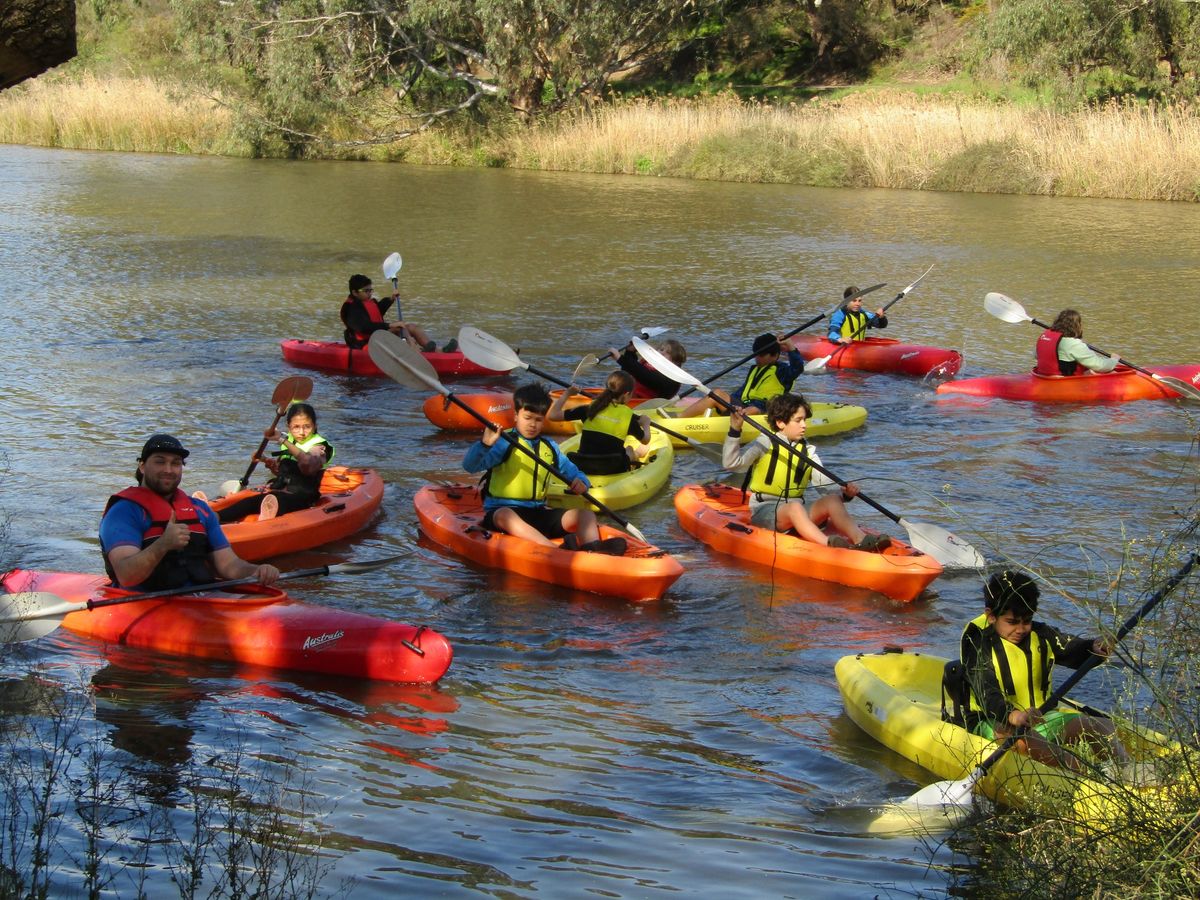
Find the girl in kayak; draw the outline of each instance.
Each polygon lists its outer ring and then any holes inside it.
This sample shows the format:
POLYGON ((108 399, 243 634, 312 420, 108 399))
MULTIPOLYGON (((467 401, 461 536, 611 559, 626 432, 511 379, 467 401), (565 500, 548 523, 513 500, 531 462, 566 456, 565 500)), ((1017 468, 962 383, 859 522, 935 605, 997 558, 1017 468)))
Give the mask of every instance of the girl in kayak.
POLYGON ((1081 313, 1073 309, 1064 309, 1057 316, 1051 326, 1039 336, 1035 349, 1036 364, 1034 372, 1041 375, 1066 375, 1087 374, 1079 368, 1098 373, 1108 373, 1115 369, 1119 361, 1119 356, 1106 356, 1092 350, 1082 339, 1083 334, 1081 313))
MULTIPOLYGON (((828 340, 837 344, 848 344, 865 339, 867 330, 871 328, 883 329, 887 327, 888 319, 882 307, 873 312, 862 311, 863 299, 860 295, 846 302, 831 316, 827 334, 828 340)), ((849 298, 857 294, 859 289, 853 285, 844 289, 844 298, 849 298)))
POLYGON ((481 439, 468 448, 462 465, 467 472, 486 471, 482 485, 484 516, 482 526, 485 530, 501 531, 539 544, 553 545, 551 538, 563 538, 562 548, 606 553, 615 556, 623 556, 628 543, 622 538, 601 539, 595 515, 590 509, 551 509, 545 502, 547 480, 553 476, 547 467, 552 466, 568 478, 572 493, 582 494, 591 486, 586 475, 562 453, 555 442, 542 437, 545 418, 551 404, 551 397, 542 384, 524 384, 513 392, 514 427, 501 440, 501 431, 491 427, 485 428, 481 439), (517 450, 517 441, 533 455, 517 450))
POLYGON ((607 377, 604 390, 589 404, 564 411, 564 405, 576 387, 570 384, 556 399, 546 415, 552 421, 581 421, 582 427, 578 451, 569 453, 568 457, 584 472, 591 475, 606 475, 629 471, 637 460, 646 455, 650 438, 650 423, 648 417, 636 415, 628 405, 634 389, 634 378, 625 371, 615 371, 607 377), (637 447, 626 447, 625 440, 628 436, 636 437, 642 443, 637 447))
POLYGON ((1056 661, 1076 669, 1092 655, 1108 657, 1109 647, 1099 638, 1079 638, 1064 633, 1046 623, 1034 620, 1040 592, 1033 580, 1023 573, 1006 571, 991 576, 984 588, 985 611, 966 625, 961 640, 960 653, 970 698, 964 716, 968 730, 989 739, 1003 739, 1020 732, 1015 748, 1040 762, 1081 771, 1084 762, 1061 745, 1085 743, 1121 764, 1129 763, 1128 753, 1115 734, 1112 721, 1070 710, 1037 711, 1051 692, 1051 673, 1056 661))
POLYGON ((759 527, 780 531, 794 530, 800 537, 817 544, 844 549, 881 551, 892 544, 888 535, 865 533, 850 516, 845 505, 859 493, 857 485, 848 483, 839 494, 825 494, 807 509, 803 500, 806 487, 830 485, 836 483, 805 462, 821 463, 815 449, 803 441, 808 419, 812 413, 809 403, 800 395, 786 393, 772 399, 767 410, 767 418, 777 435, 792 451, 784 449, 765 435, 743 446, 739 440, 745 416, 741 410, 734 410, 730 417, 729 431, 723 449, 723 466, 730 471, 748 471, 742 491, 748 491, 751 523, 759 527), (826 525, 838 533, 828 535, 821 527, 826 525))
MULTIPOLYGON (((319 499, 323 470, 333 460, 334 447, 317 432, 317 420, 314 408, 307 403, 294 403, 287 411, 288 433, 279 433, 280 450, 261 460, 275 476, 268 484, 266 492, 247 497, 220 510, 219 515, 221 523, 237 522, 255 513, 261 520, 312 507, 319 499)), ((275 436, 268 432, 267 437, 275 436)))

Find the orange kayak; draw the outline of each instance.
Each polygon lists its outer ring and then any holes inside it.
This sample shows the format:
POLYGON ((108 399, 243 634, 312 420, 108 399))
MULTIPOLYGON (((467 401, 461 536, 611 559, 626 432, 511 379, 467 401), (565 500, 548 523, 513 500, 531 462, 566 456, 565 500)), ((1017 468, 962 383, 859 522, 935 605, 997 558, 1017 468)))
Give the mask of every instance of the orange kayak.
MULTIPOLYGON (((435 394, 424 401, 423 410, 427 418, 436 426, 446 430, 459 431, 482 432, 484 427, 479 420, 441 394, 435 394)), ((489 421, 503 428, 513 427, 514 419, 510 392, 492 392, 455 393, 455 397, 482 415, 489 421)), ((575 423, 545 419, 544 433, 558 435, 573 435, 576 431, 575 423)), ((565 404, 566 410, 589 403, 602 389, 585 389, 583 393, 575 393, 565 404)), ((555 400, 563 391, 559 389, 550 392, 555 400)))
POLYGON ((626 555, 618 557, 597 553, 566 550, 558 546, 542 545, 501 532, 486 531, 478 526, 483 517, 482 500, 477 487, 470 485, 428 485, 417 491, 414 502, 421 528, 431 540, 483 566, 508 570, 531 578, 580 590, 619 597, 636 602, 656 600, 682 575, 683 567, 664 551, 613 528, 601 525, 601 538, 624 537, 628 544, 626 555))
POLYGON ((913 600, 944 570, 937 560, 896 539, 882 553, 826 547, 803 539, 793 534, 759 528, 750 524, 748 505, 743 501, 740 489, 722 484, 690 484, 680 489, 675 496, 676 513, 683 528, 704 543, 719 551, 762 565, 779 569, 810 578, 873 590, 904 603, 913 600))
MULTIPOLYGON (((80 635, 113 644, 171 654, 250 665, 397 682, 434 683, 447 671, 452 659, 452 647, 443 636, 422 626, 401 624, 358 613, 299 603, 277 588, 242 587, 239 594, 169 596, 72 612, 63 617, 63 626, 80 635)), ((131 595, 130 591, 111 588, 103 576, 16 570, 3 579, 8 591, 46 591, 73 603, 131 595)))
MULTIPOLYGON (((321 497, 313 507, 284 514, 261 522, 256 515, 250 515, 238 522, 223 524, 222 528, 235 552, 246 561, 258 561, 283 554, 309 549, 347 537, 365 527, 381 505, 384 489, 382 479, 374 470, 331 466, 324 471, 321 486, 321 497)), ((260 493, 260 489, 248 489, 211 501, 209 506, 218 511, 245 497, 260 493)))

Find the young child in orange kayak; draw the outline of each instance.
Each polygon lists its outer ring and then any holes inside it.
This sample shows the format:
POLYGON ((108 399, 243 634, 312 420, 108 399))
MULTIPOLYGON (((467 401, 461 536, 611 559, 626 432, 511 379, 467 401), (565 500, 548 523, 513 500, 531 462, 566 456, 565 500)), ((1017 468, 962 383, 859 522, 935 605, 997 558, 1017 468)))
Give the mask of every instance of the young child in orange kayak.
POLYGON ((723 449, 723 466, 730 471, 748 470, 743 490, 748 491, 752 525, 780 531, 794 530, 799 536, 816 544, 845 549, 880 551, 891 545, 887 535, 865 533, 848 513, 845 504, 859 494, 858 486, 850 482, 840 493, 825 494, 808 508, 803 504, 806 487, 836 484, 823 473, 804 463, 805 459, 821 465, 816 450, 803 440, 812 408, 801 395, 786 393, 773 398, 768 405, 767 418, 777 437, 797 452, 788 452, 764 435, 745 445, 739 442, 745 415, 736 408, 730 417, 729 431, 723 449), (837 533, 828 535, 822 529, 826 524, 837 533))
POLYGON ((550 421, 581 421, 582 425, 578 450, 567 455, 584 473, 592 475, 606 475, 629 471, 635 462, 646 455, 650 438, 650 423, 648 417, 636 415, 628 405, 634 389, 634 378, 625 371, 615 371, 607 377, 604 389, 591 403, 564 410, 565 404, 574 391, 574 385, 570 385, 555 400, 547 413, 550 421), (641 443, 639 447, 627 447, 624 440, 630 436, 636 437, 641 443))
POLYGON ((1015 748, 1040 762, 1080 770, 1083 763, 1061 745, 1086 743, 1110 756, 1117 764, 1129 763, 1128 753, 1116 736, 1112 721, 1071 710, 1048 710, 1043 716, 1037 710, 1051 693, 1051 673, 1056 662, 1076 669, 1092 655, 1107 656, 1110 648, 1100 639, 1074 637, 1033 618, 1038 606, 1039 588, 1027 574, 1005 570, 990 577, 984 588, 984 612, 966 625, 961 638, 960 654, 970 691, 969 708, 963 712, 969 730, 986 738, 1007 738, 1018 729, 1026 729, 1015 748))
POLYGON ((501 432, 491 427, 485 429, 480 440, 467 449, 462 465, 467 472, 487 471, 483 481, 484 511, 483 528, 500 531, 541 544, 553 544, 552 538, 563 537, 563 548, 606 553, 615 556, 623 556, 628 543, 622 538, 601 539, 595 515, 590 509, 553 510, 545 504, 547 482, 553 476, 548 467, 553 466, 569 479, 571 492, 581 494, 591 487, 586 475, 562 453, 555 442, 541 436, 552 399, 543 385, 525 384, 513 392, 514 427, 505 433, 511 440, 501 439, 501 432), (535 458, 517 449, 512 441, 519 441, 535 458))
MULTIPOLYGON (((317 432, 317 420, 314 408, 308 403, 298 402, 289 407, 286 417, 288 432, 279 434, 280 450, 261 460, 276 477, 269 482, 267 492, 244 498, 220 510, 218 514, 222 523, 236 522, 256 512, 261 520, 311 507, 319 500, 322 474, 334 457, 334 446, 317 432)), ((267 437, 277 437, 272 432, 267 437)))

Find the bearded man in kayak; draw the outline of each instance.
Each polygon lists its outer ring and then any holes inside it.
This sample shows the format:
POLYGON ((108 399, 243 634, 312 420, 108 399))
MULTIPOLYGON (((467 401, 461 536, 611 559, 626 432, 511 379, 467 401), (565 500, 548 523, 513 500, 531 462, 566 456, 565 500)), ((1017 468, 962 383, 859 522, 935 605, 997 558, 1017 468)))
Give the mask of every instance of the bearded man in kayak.
MULTIPOLYGON (((887 327, 888 319, 882 307, 873 312, 862 311, 863 299, 860 295, 846 302, 830 318, 827 336, 829 341, 838 344, 848 344, 865 339, 867 330, 871 328, 883 329, 887 327)), ((843 298, 848 298, 858 293, 858 287, 848 286, 844 291, 843 298)))
POLYGON ((1035 373, 1042 375, 1065 375, 1087 374, 1079 368, 1102 374, 1114 371, 1119 361, 1119 356, 1106 356, 1092 350, 1082 339, 1082 318, 1080 313, 1073 309, 1064 309, 1058 315, 1050 327, 1039 336, 1035 349, 1036 362, 1035 373))
POLYGON ((179 489, 185 460, 189 453, 173 435, 154 434, 144 444, 135 476, 138 484, 110 497, 100 524, 99 535, 107 573, 115 585, 126 588, 155 590, 203 584, 216 580, 253 578, 263 585, 274 584, 280 572, 270 564, 251 564, 236 555, 222 531, 217 516, 204 501, 191 497, 179 489))

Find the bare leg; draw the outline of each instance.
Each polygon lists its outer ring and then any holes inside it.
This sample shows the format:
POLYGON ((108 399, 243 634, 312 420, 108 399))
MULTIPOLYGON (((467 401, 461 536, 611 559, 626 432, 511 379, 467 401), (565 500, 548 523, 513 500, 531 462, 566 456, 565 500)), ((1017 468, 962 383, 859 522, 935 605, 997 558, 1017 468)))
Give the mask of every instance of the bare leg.
POLYGON ((423 348, 432 342, 422 327, 411 323, 406 323, 405 327, 408 333, 418 348, 423 348))
POLYGON ((866 535, 849 514, 840 495, 832 494, 823 497, 814 503, 811 512, 811 520, 819 527, 829 523, 833 529, 844 536, 854 544, 861 542, 866 535))
POLYGON ((505 508, 497 511, 492 518, 496 527, 508 534, 526 539, 539 544, 550 545, 554 543, 535 528, 527 523, 512 509, 505 508))
MULTIPOLYGON (((705 415, 707 411, 717 409, 719 405, 716 401, 709 397, 703 397, 683 407, 678 416, 686 419, 705 415)), ((730 396, 725 390, 716 389, 712 392, 726 402, 730 402, 730 396)), ((720 408, 724 411, 724 407, 720 408)))
POLYGON ((574 509, 566 511, 561 523, 566 531, 575 533, 577 541, 580 546, 600 539, 599 529, 595 515, 590 509, 574 509))
POLYGON ((803 505, 802 501, 797 500, 778 505, 776 509, 776 529, 782 532, 792 528, 803 538, 816 544, 824 546, 828 543, 827 537, 809 516, 803 505))
POLYGON ((1083 742, 1098 752, 1104 753, 1119 764, 1129 763, 1131 759, 1126 749, 1117 736, 1115 726, 1110 720, 1086 715, 1081 715, 1070 720, 1066 725, 1062 735, 1063 743, 1069 744, 1083 742))

